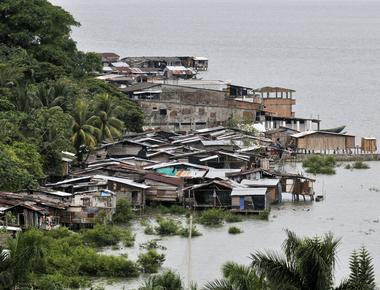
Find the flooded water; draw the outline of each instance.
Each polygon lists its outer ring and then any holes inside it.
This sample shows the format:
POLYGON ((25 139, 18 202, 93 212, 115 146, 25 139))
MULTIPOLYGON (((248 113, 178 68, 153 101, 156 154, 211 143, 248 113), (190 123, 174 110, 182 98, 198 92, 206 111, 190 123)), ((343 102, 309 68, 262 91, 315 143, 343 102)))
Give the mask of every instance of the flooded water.
MULTIPOLYGON (((206 228, 198 226, 203 235, 192 239, 191 270, 191 278, 200 285, 221 276, 221 266, 227 261, 233 261, 249 264, 249 254, 257 250, 272 249, 279 250, 285 237, 284 229, 294 230, 299 235, 306 235, 311 236, 331 232, 338 238, 342 238, 338 253, 338 263, 336 271, 337 282, 341 280, 348 272, 348 259, 353 249, 357 249, 364 245, 373 255, 377 279, 380 279, 380 213, 379 209, 380 199, 380 162, 369 162, 371 168, 367 170, 348 170, 341 167, 337 168, 337 174, 332 176, 319 176, 316 185, 317 194, 325 193, 325 199, 321 202, 301 202, 297 204, 286 202, 278 206, 273 206, 269 221, 249 220, 234 224, 243 229, 244 233, 237 235, 231 235, 227 233, 229 225, 218 228, 206 228)), ((186 282, 188 273, 188 244, 186 239, 179 237, 164 237, 160 243, 167 248, 164 266, 178 271, 186 282)), ((158 236, 145 236, 140 225, 136 224, 134 228, 136 232, 136 246, 132 249, 122 249, 118 251, 107 250, 107 254, 114 254, 127 253, 131 259, 136 259, 138 252, 138 244, 158 236)), ((123 289, 136 289, 144 277, 129 281, 119 281, 105 287, 110 290, 123 289)), ((298 164, 296 167, 290 166, 289 170, 298 173, 301 169, 298 164)))
POLYGON ((347 125, 349 132, 359 136, 374 135, 380 138, 379 124, 380 58, 380 1, 372 0, 191 0, 50 0, 71 12, 83 26, 73 30, 73 36, 81 49, 88 51, 113 51, 123 56, 160 55, 188 55, 207 56, 210 60, 209 71, 203 78, 229 80, 237 84, 244 85, 256 88, 268 85, 289 87, 297 90, 297 104, 294 112, 300 117, 321 117, 324 128, 347 125))

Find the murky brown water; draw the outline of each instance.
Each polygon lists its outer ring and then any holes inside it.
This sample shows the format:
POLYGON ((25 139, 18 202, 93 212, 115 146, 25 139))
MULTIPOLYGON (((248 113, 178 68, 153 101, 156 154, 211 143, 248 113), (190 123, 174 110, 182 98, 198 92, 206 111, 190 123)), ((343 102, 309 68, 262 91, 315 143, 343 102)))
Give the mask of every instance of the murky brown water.
MULTIPOLYGON (((333 176, 317 176, 316 191, 321 194, 324 188, 326 195, 324 202, 304 203, 294 204, 289 202, 273 207, 269 221, 249 220, 236 224, 245 231, 239 235, 231 235, 227 233, 228 225, 218 228, 209 228, 199 227, 204 236, 192 239, 192 252, 191 275, 192 279, 202 285, 207 281, 220 277, 221 266, 227 261, 231 260, 241 263, 249 263, 248 254, 256 250, 271 249, 279 249, 285 237, 284 229, 290 229, 301 235, 311 235, 322 234, 330 231, 342 239, 338 254, 338 265, 336 271, 337 282, 343 278, 348 271, 348 261, 351 251, 362 246, 366 246, 373 256, 378 284, 380 280, 380 192, 370 190, 370 187, 380 189, 380 162, 370 162, 371 169, 350 171, 341 167, 337 168, 337 174, 333 176)), ((188 244, 186 239, 179 237, 168 237, 162 239, 161 244, 167 247, 164 267, 171 268, 179 272, 186 282, 188 270, 187 256, 188 250, 188 244)), ((157 237, 155 236, 145 236, 139 224, 135 224, 136 235, 136 246, 131 249, 124 249, 117 251, 106 251, 110 254, 127 252, 130 258, 135 259, 138 252, 138 243, 157 237)), ((136 289, 141 282, 142 278, 129 281, 120 281, 106 286, 106 289, 136 289)), ((289 166, 293 173, 302 169, 298 166, 289 166)))

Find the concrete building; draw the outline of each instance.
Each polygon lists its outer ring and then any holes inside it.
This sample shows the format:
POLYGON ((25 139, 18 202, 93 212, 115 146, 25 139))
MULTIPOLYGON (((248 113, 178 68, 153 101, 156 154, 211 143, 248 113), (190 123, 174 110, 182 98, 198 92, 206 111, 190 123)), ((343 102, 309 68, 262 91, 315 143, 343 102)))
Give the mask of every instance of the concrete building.
MULTIPOLYGON (((155 85, 155 91, 162 91, 152 99, 142 98, 136 100, 145 112, 145 124, 148 126, 158 127, 178 131, 186 131, 226 124, 232 119, 239 120, 248 120, 254 122, 256 118, 256 114, 260 109, 261 105, 257 103, 237 100, 227 97, 224 91, 179 86, 173 85, 161 84, 160 88, 155 85)), ((129 95, 134 93, 129 91, 129 95)))

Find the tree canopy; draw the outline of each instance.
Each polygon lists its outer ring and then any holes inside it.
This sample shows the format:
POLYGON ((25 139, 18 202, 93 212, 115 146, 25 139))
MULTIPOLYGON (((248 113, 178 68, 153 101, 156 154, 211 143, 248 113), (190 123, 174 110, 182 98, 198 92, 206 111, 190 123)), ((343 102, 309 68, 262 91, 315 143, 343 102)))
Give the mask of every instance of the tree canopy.
POLYGON ((100 56, 96 53, 79 51, 70 35, 72 27, 80 25, 68 12, 46 0, 2 0, 0 4, 0 145, 3 149, 0 156, 0 171, 8 166, 8 171, 1 177, 0 190, 19 190, 36 185, 41 176, 60 176, 62 171, 61 151, 75 151, 80 154, 83 145, 88 150, 96 147, 98 143, 106 139, 121 138, 125 129, 137 131, 141 129, 143 117, 142 110, 111 85, 97 80, 94 77, 101 68, 100 56), (87 120, 92 118, 80 135, 74 136, 78 125, 79 117, 83 118, 83 107, 78 103, 85 103, 87 120), (26 163, 28 152, 32 152, 36 158, 33 164, 26 163), (105 110, 101 107, 107 103, 112 106, 105 110), (90 134, 83 137, 84 130, 90 134), (17 157, 23 154, 26 159, 17 157), (108 99, 103 99, 106 94, 108 99))

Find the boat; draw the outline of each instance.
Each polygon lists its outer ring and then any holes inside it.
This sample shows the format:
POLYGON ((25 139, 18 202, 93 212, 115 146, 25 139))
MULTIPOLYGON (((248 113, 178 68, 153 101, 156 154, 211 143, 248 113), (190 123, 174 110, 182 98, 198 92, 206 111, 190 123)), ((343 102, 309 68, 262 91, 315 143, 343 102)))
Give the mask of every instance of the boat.
POLYGON ((316 202, 322 201, 324 198, 324 196, 322 195, 317 195, 315 199, 316 202))
POLYGON ((340 133, 344 130, 346 126, 344 124, 343 126, 332 128, 325 129, 321 129, 320 131, 327 132, 336 133, 340 133))

